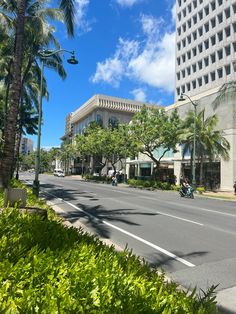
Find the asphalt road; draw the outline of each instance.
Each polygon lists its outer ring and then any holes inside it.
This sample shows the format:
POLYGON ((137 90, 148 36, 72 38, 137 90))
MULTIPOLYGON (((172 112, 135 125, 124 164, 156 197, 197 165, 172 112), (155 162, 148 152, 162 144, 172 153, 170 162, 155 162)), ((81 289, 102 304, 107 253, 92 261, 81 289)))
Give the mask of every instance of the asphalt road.
MULTIPOLYGON (((41 190, 47 199, 57 204, 63 211, 62 215, 74 225, 78 220, 95 233, 101 238, 109 239, 122 248, 128 247, 137 255, 144 258, 152 265, 164 269, 168 276, 186 288, 196 287, 205 291, 212 285, 218 285, 217 291, 236 286, 236 207, 234 202, 197 197, 193 200, 179 197, 178 193, 174 192, 150 191, 142 190, 121 186, 114 187, 110 185, 87 182, 70 177, 60 178, 47 175, 40 175, 41 190)), ((28 183, 32 183, 33 174, 21 175, 20 179, 26 179, 28 183)))

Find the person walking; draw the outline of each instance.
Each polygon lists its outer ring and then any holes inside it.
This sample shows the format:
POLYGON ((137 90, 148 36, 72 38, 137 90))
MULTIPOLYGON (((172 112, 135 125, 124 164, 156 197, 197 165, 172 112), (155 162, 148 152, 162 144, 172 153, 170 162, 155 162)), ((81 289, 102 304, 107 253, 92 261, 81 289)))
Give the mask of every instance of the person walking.
POLYGON ((236 195, 236 181, 235 181, 233 186, 234 190, 234 194, 236 195))

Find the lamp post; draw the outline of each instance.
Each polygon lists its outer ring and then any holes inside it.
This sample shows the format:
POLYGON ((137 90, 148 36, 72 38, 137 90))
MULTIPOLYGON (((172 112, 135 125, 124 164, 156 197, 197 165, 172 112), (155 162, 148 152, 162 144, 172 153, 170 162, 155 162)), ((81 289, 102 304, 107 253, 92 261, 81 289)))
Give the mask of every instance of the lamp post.
POLYGON ((193 154, 192 171, 192 185, 195 190, 196 186, 196 116, 197 112, 196 111, 197 103, 193 102, 192 100, 187 94, 181 93, 179 100, 180 101, 185 101, 185 100, 184 96, 189 99, 189 100, 194 107, 194 130, 193 147, 193 154))
POLYGON ((43 81, 44 67, 45 59, 46 59, 56 54, 58 54, 64 52, 71 54, 71 57, 66 61, 70 64, 78 64, 78 62, 75 58, 74 53, 74 51, 69 51, 64 49, 61 49, 57 50, 43 50, 38 52, 38 53, 41 58, 41 71, 40 86, 39 99, 38 120, 38 124, 37 145, 36 151, 35 166, 35 178, 33 182, 33 194, 37 196, 38 198, 39 194, 39 190, 40 184, 39 180, 40 164, 40 149, 41 133, 42 113, 42 100, 43 94, 42 96, 43 90, 43 81))

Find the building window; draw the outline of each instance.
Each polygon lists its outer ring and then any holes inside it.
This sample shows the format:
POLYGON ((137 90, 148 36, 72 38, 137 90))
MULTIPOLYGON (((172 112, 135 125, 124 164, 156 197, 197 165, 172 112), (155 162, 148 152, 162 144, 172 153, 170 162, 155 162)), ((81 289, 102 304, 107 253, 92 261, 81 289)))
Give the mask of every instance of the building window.
POLYGON ((216 62, 216 60, 215 53, 214 53, 210 55, 211 61, 212 64, 216 62))
POLYGON ((233 49, 235 53, 236 51, 236 42, 233 43, 233 49))
POLYGON ((198 86, 201 87, 202 85, 202 78, 198 78, 198 86))
POLYGON ((212 1, 211 4, 211 9, 213 12, 216 8, 216 4, 215 1, 212 1))
POLYGON ((185 22, 182 26, 183 32, 186 32, 186 25, 185 22))
POLYGON ((196 64, 193 64, 192 67, 193 73, 197 72, 196 71, 196 64))
POLYGON ((208 84, 209 80, 208 75, 204 75, 204 83, 207 84, 208 84))
POLYGON ((194 40, 198 39, 197 38, 197 32, 196 31, 192 33, 193 39, 194 40))
POLYGON ((180 64, 180 58, 178 56, 177 61, 178 67, 180 64))
POLYGON ((185 85, 182 85, 181 87, 182 93, 185 93, 185 85))
POLYGON ((230 7, 224 10, 224 11, 226 19, 228 19, 230 16, 230 7))
POLYGON ((191 20, 190 18, 187 22, 188 26, 188 28, 191 28, 191 20))
POLYGON ((201 70, 202 68, 202 60, 198 61, 198 69, 201 70))
POLYGON ((230 75, 231 74, 231 70, 230 65, 231 64, 225 66, 225 73, 226 75, 230 75))
POLYGON ((225 33, 226 37, 229 37, 231 33, 231 30, 229 25, 226 29, 225 27, 225 33))
POLYGON ((112 116, 113 117, 110 117, 108 121, 108 125, 112 128, 117 128, 119 123, 118 119, 116 117, 112 116))
POLYGON ((207 23, 203 26, 205 27, 205 32, 208 32, 209 30, 209 23, 207 23))
POLYGON ((218 59, 219 60, 221 60, 223 57, 223 50, 222 49, 217 51, 218 59))
POLYGON ((190 75, 191 73, 191 68, 189 67, 187 67, 187 74, 190 75))
POLYGON ((225 55, 228 56, 229 56, 231 52, 231 48, 230 45, 229 45, 225 47, 225 55))
POLYGON ((236 23, 233 23, 233 30, 236 34, 236 23))
POLYGON ((180 26, 177 30, 179 37, 181 34, 181 29, 180 26))
POLYGON ((206 51, 209 47, 209 40, 207 39, 208 40, 204 41, 204 44, 206 51))
POLYGON ((187 89, 187 91, 190 91, 190 87, 191 89, 190 84, 191 83, 187 83, 186 85, 187 89))
POLYGON ((233 11, 235 15, 236 13, 236 3, 234 3, 233 6, 233 11))
POLYGON ((197 52, 196 47, 192 49, 193 56, 196 56, 197 52))
POLYGON ((195 0, 193 1, 193 5, 194 9, 197 8, 197 1, 195 0))
POLYGON ((207 57, 205 58, 204 59, 204 63, 206 67, 209 65, 209 58, 207 57))
POLYGON ((189 4, 188 7, 188 13, 190 13, 192 8, 191 9, 191 4, 189 4))
POLYGON ((185 78, 185 70, 183 70, 181 71, 182 75, 182 78, 185 78))
POLYGON ((193 18, 193 23, 196 24, 197 22, 197 15, 194 15, 193 18))
POLYGON ((191 43, 191 35, 187 36, 188 45, 189 44, 191 43))
POLYGON ((215 81, 215 72, 211 72, 210 74, 211 76, 211 80, 212 82, 215 81))
POLYGON ((180 72, 177 72, 177 79, 180 80, 180 72))
POLYGON ((223 76, 223 72, 222 68, 221 68, 217 70, 218 76, 218 78, 222 78, 223 76))
POLYGON ((212 19, 211 20, 211 27, 214 28, 215 28, 216 24, 216 19, 214 18, 212 19))
POLYGON ((211 44, 213 47, 216 43, 216 36, 215 35, 211 37, 211 44))
POLYGON ((196 80, 193 80, 192 83, 193 90, 194 89, 196 88, 196 80))
POLYGON ((223 40, 223 32, 221 31, 217 33, 218 39, 219 42, 223 40))
POLYGON ((224 0, 218 0, 218 4, 219 6, 222 5, 223 1, 224 0))
POLYGON ((203 49, 202 44, 199 44, 198 47, 199 53, 201 53, 203 49))
POLYGON ((202 10, 198 13, 199 19, 200 20, 204 19, 203 18, 203 14, 202 10))
POLYGON ((185 47, 186 47, 186 39, 183 39, 182 42, 182 46, 185 47))
POLYGON ((186 60, 186 56, 184 55, 186 54, 182 55, 182 58, 183 64, 186 60))
POLYGON ((207 6, 204 8, 205 14, 206 17, 209 13, 209 6, 207 6))
POLYGON ((203 28, 201 26, 198 30, 199 36, 200 38, 202 36, 203 32, 203 28))
POLYGON ((223 22, 223 14, 221 13, 217 15, 219 25, 220 24, 223 22))
POLYGON ((187 54, 188 60, 192 59, 191 58, 191 51, 188 51, 187 54))

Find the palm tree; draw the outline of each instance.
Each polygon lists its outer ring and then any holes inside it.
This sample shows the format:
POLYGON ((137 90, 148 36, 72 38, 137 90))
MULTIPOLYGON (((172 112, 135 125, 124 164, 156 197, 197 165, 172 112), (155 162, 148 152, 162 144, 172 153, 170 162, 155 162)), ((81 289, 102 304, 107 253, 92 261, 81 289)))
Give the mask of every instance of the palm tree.
MULTIPOLYGON (((15 35, 15 39, 13 69, 12 89, 11 98, 11 106, 10 106, 6 121, 4 138, 3 155, 0 165, 0 186, 4 186, 7 187, 10 181, 12 165, 14 161, 14 152, 16 132, 15 132, 21 94, 21 88, 22 66, 24 43, 26 13, 31 13, 30 9, 36 8, 46 1, 44 0, 33 1, 27 0, 17 0, 19 1, 11 0, 6 1, 4 0, 0 0, 0 8, 7 10, 14 8, 16 8, 15 35)), ((73 36, 74 10, 74 4, 75 0, 60 0, 60 7, 64 13, 64 18, 67 28, 68 34, 73 36)))
POLYGON ((228 160, 229 156, 230 144, 224 136, 224 131, 215 129, 218 122, 218 117, 215 115, 205 118, 205 109, 198 113, 196 117, 193 111, 189 111, 186 118, 183 122, 182 126, 184 130, 182 136, 183 152, 182 150, 183 158, 187 152, 191 152, 191 163, 192 163, 194 131, 194 119, 196 119, 196 155, 198 159, 200 166, 199 183, 203 186, 203 168, 204 162, 208 161, 213 162, 217 157, 221 157, 224 160, 228 160))

